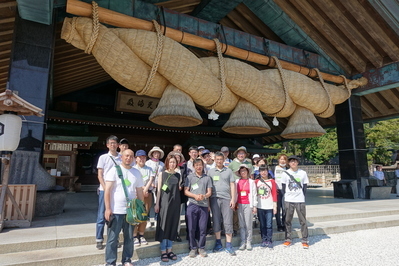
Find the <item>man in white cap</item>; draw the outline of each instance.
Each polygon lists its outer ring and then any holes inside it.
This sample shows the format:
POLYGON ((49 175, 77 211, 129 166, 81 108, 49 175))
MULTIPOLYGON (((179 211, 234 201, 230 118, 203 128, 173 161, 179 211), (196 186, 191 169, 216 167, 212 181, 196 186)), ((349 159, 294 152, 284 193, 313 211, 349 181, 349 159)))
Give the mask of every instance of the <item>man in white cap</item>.
POLYGON ((252 157, 254 171, 257 170, 258 170, 259 166, 258 168, 257 163, 261 158, 259 154, 254 154, 252 157))
POLYGON ((203 151, 203 150, 207 149, 203 146, 198 146, 198 152, 200 156, 201 156, 201 155, 203 151))
POLYGON ((223 146, 220 151, 222 152, 225 158, 223 165, 226 167, 230 166, 228 165, 233 161, 228 157, 229 155, 229 148, 227 146, 223 146))

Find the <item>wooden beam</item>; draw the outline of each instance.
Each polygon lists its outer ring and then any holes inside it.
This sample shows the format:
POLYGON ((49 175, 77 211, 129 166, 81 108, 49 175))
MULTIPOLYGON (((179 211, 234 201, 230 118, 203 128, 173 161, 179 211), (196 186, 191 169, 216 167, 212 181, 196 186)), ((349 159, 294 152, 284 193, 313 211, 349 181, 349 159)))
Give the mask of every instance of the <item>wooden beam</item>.
POLYGON ((238 26, 239 30, 243 31, 256 36, 264 37, 262 33, 256 28, 255 28, 253 24, 240 14, 237 10, 232 10, 226 17, 228 18, 238 26))
POLYGON ((352 67, 347 59, 340 55, 335 48, 331 46, 329 42, 319 33, 317 31, 309 22, 303 20, 303 16, 290 4, 285 0, 274 0, 275 3, 295 22, 306 34, 324 50, 326 54, 328 54, 339 66, 343 68, 346 73, 352 73, 352 67))
POLYGON ((237 12, 248 21, 252 23, 253 27, 257 29, 262 34, 261 36, 268 39, 281 43, 284 43, 284 41, 266 25, 263 21, 248 8, 245 4, 241 3, 236 8, 237 12))
POLYGON ((342 5, 346 7, 346 9, 353 13, 355 18, 364 28, 378 45, 383 48, 386 53, 391 57, 393 61, 399 61, 399 51, 398 47, 378 24, 374 18, 367 11, 364 6, 364 4, 357 1, 339 0, 342 5))
POLYGON ((399 99, 394 93, 392 90, 386 90, 378 92, 392 107, 393 108, 398 112, 399 112, 399 99))
POLYGON ((306 1, 296 0, 290 0, 293 6, 295 6, 301 14, 303 14, 306 18, 318 31, 327 41, 338 50, 340 54, 346 55, 348 61, 355 67, 358 72, 364 72, 366 69, 366 62, 360 57, 358 53, 353 46, 348 43, 348 40, 342 38, 342 36, 338 35, 335 29, 331 27, 324 17, 322 17, 318 11, 316 11, 313 5, 306 1))
POLYGON ((342 11, 335 5, 333 1, 314 1, 315 4, 319 6, 319 7, 337 27, 340 31, 346 35, 347 39, 351 41, 362 53, 376 68, 381 67, 383 63, 383 58, 379 53, 370 43, 365 36, 360 33, 353 24, 347 17, 343 15, 342 11))
POLYGON ((375 108, 365 97, 366 96, 361 96, 361 101, 362 111, 369 117, 367 118, 371 118, 375 117, 376 113, 375 108))
MULTIPOLYGON (((99 20, 103 23, 119 27, 142 29, 142 30, 155 31, 152 22, 147 21, 132 17, 99 7, 99 20)), ((178 42, 188 45, 212 51, 216 50, 215 42, 211 40, 170 28, 161 26, 161 32, 165 32, 166 36, 178 42)), ((225 55, 231 56, 240 59, 260 64, 275 67, 275 62, 268 56, 259 54, 221 43, 222 51, 225 51, 225 55)), ((90 17, 92 12, 92 8, 90 4, 75 0, 68 0, 67 5, 67 12, 76 15, 81 16, 90 17)), ((285 61, 281 61, 281 66, 285 69, 307 75, 313 78, 317 77, 316 71, 308 68, 285 61)), ((340 84, 341 84, 345 81, 342 77, 325 73, 321 73, 324 80, 340 84)))
POLYGON ((15 1, 8 1, 10 2, 6 2, 0 3, 0 8, 11 8, 17 6, 17 2, 15 1))
POLYGON ((394 88, 399 87, 399 61, 394 63, 390 64, 377 69, 373 69, 351 77, 354 79, 364 77, 368 80, 368 83, 365 85, 353 90, 352 93, 356 95, 360 95, 360 96, 375 92, 394 88))
POLYGON ((175 10, 189 8, 192 10, 202 1, 200 0, 172 0, 170 1, 162 2, 154 4, 156 5, 175 10))
POLYGON ((388 108, 384 105, 381 102, 375 94, 369 94, 364 96, 378 111, 380 114, 381 115, 387 115, 389 112, 388 108))

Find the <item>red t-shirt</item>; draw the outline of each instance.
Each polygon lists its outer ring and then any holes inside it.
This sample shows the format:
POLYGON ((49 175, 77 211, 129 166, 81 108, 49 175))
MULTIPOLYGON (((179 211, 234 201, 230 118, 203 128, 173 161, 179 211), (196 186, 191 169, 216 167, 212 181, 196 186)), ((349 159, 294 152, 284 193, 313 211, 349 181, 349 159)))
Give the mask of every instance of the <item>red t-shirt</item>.
POLYGON ((249 180, 247 179, 241 179, 238 181, 237 188, 238 197, 237 202, 240 204, 250 204, 249 197, 250 187, 249 180))

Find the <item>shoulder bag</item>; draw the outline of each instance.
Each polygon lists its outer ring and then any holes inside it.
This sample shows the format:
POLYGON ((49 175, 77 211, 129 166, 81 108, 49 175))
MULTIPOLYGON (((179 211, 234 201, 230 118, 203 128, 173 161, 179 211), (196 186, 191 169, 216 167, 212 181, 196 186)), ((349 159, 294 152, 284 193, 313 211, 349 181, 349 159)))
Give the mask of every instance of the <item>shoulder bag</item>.
POLYGON ((127 203, 126 212, 126 220, 129 224, 136 225, 140 223, 144 222, 148 220, 148 214, 144 204, 144 202, 137 198, 130 200, 128 196, 126 185, 124 182, 124 180, 121 168, 119 165, 116 165, 117 173, 119 177, 121 180, 126 199, 127 203))

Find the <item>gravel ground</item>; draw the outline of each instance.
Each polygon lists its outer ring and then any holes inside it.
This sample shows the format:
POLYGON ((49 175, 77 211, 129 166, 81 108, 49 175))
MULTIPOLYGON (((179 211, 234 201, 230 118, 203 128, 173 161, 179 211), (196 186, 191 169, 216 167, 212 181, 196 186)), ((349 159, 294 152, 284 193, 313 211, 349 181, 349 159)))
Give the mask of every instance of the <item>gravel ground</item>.
POLYGON ((139 260, 134 262, 134 266, 155 265, 196 265, 200 266, 211 265, 244 265, 248 266, 259 265, 346 265, 396 265, 398 262, 398 256, 399 246, 397 245, 399 237, 399 227, 382 228, 335 234, 313 236, 309 238, 309 242, 310 246, 308 250, 303 249, 299 239, 294 239, 293 245, 289 247, 282 247, 282 241, 274 241, 274 249, 267 249, 261 248, 259 244, 254 246, 253 251, 236 251, 237 256, 231 256, 225 252, 213 253, 209 250, 208 257, 203 258, 198 256, 195 258, 188 257, 188 253, 178 255, 177 261, 160 262, 160 257, 139 260))

